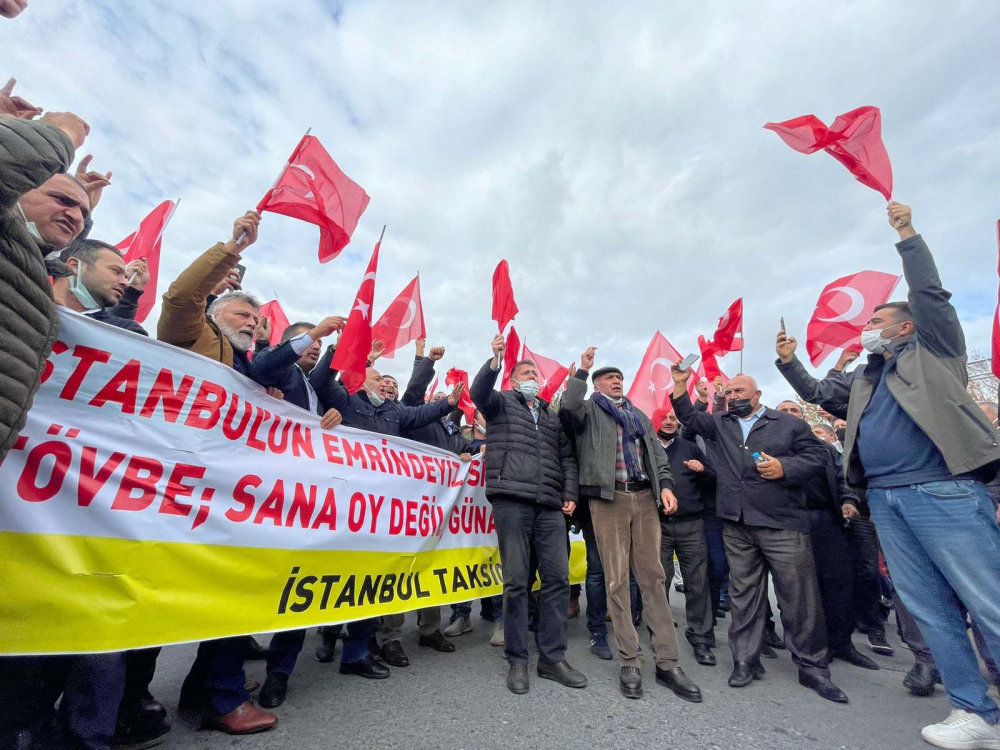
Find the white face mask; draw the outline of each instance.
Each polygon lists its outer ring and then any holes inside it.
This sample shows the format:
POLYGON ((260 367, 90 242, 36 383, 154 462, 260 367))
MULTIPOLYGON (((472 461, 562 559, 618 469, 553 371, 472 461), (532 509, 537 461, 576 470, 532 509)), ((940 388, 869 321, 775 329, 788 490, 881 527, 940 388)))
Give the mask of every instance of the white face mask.
POLYGON ((872 353, 880 353, 884 352, 888 343, 897 337, 892 337, 884 338, 881 332, 902 324, 898 323, 882 329, 877 329, 862 331, 860 335, 860 342, 864 349, 872 353))
POLYGON ((517 388, 528 402, 536 398, 540 389, 538 382, 533 380, 526 380, 524 381, 515 381, 517 388))
POLYGON ((29 221, 20 204, 21 203, 16 203, 17 207, 20 212, 22 217, 24 220, 27 230, 31 236, 40 242, 45 243, 40 233, 35 222, 29 221))
POLYGON ((101 309, 102 307, 93 297, 83 282, 82 275, 84 264, 82 260, 78 259, 78 265, 77 270, 70 282, 70 290, 87 312, 101 309))
POLYGON ((365 387, 369 400, 373 406, 377 407, 384 403, 385 399, 380 395, 372 391, 366 384, 365 387))

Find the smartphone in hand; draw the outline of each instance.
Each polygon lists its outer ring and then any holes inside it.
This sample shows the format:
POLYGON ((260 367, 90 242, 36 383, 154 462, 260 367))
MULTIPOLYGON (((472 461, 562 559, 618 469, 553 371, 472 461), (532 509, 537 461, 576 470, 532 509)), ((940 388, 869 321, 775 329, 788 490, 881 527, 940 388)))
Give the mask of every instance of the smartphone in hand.
POLYGON ((699 355, 695 354, 690 354, 678 363, 678 369, 682 370, 686 370, 690 369, 693 364, 699 359, 699 355))

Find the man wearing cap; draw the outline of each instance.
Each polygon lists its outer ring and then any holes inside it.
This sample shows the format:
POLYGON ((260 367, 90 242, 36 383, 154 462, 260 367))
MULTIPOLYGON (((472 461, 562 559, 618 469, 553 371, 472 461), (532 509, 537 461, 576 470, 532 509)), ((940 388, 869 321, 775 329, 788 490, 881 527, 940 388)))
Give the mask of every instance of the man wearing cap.
POLYGON ((581 366, 569 380, 561 404, 561 415, 571 424, 575 437, 579 468, 580 496, 588 498, 595 536, 604 569, 608 603, 622 665, 619 681, 620 691, 628 698, 642 697, 638 635, 631 619, 629 576, 631 563, 640 589, 656 662, 656 680, 682 698, 696 703, 702 700, 701 691, 678 665, 679 649, 665 588, 665 574, 660 559, 661 533, 660 516, 677 511, 668 459, 660 445, 649 419, 623 396, 623 374, 617 367, 602 367, 593 372, 594 395, 585 400, 587 377, 594 363, 595 347, 589 347, 581 357, 581 366))

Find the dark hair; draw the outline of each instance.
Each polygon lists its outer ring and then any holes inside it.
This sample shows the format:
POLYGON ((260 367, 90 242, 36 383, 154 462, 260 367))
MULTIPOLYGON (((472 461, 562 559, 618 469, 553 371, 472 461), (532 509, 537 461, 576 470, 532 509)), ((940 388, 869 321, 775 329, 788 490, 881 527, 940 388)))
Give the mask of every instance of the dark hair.
POLYGON ((825 423, 819 423, 812 425, 812 429, 818 429, 822 430, 825 435, 835 434, 835 430, 829 425, 825 423))
POLYGON ((894 311, 894 316, 899 322, 912 321, 913 319, 910 307, 907 302, 898 301, 894 302, 888 302, 880 305, 874 308, 874 313, 884 309, 890 309, 894 311))
POLYGON ((121 258, 123 257, 120 251, 112 245, 98 240, 88 239, 76 239, 63 250, 59 254, 59 259, 65 262, 72 258, 76 258, 81 262, 93 267, 101 251, 108 250, 114 253, 121 258))
POLYGON ((514 375, 517 372, 518 368, 524 365, 529 365, 537 368, 537 365, 535 361, 528 359, 522 359, 517 362, 512 369, 511 374, 512 379, 514 375))
POLYGON ((288 326, 282 334, 280 338, 280 343, 284 343, 294 337, 307 330, 309 330, 315 327, 315 325, 311 323, 303 321, 299 321, 288 326))

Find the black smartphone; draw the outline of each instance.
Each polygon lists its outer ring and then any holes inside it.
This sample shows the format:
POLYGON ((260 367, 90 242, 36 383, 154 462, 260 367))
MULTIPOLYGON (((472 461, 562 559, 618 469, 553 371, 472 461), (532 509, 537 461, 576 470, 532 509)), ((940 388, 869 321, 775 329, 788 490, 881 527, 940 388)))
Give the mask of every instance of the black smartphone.
POLYGON ((780 320, 780 332, 785 335, 786 331, 785 322, 783 317, 781 317, 780 320))
POLYGON ((242 264, 237 264, 234 268, 238 275, 241 283, 242 284, 246 270, 246 266, 242 264))

